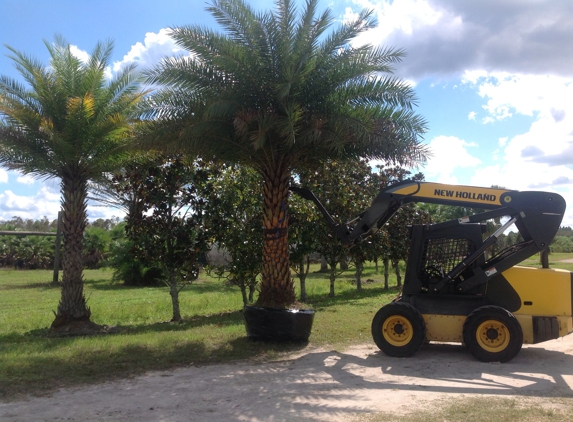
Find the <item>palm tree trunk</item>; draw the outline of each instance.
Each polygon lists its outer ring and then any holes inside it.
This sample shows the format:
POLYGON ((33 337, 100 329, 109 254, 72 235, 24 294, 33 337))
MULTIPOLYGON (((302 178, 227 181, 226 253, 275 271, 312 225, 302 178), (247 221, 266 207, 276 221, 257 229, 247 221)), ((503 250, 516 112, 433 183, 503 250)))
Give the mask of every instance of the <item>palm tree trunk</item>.
POLYGON ((63 245, 62 256, 62 267, 63 271, 61 297, 55 319, 52 324, 52 329, 79 321, 89 321, 91 314, 90 310, 87 306, 84 294, 82 246, 84 232, 87 222, 86 202, 87 198, 87 181, 82 176, 78 176, 79 170, 69 170, 70 175, 62 177, 61 187, 62 197, 62 209, 63 213, 62 222, 63 245))
POLYGON ((264 232, 262 278, 259 297, 257 302, 259 306, 279 308, 287 308, 295 302, 294 280, 290 276, 288 241, 288 220, 287 216, 288 202, 288 191, 290 179, 290 172, 287 166, 280 162, 272 166, 268 166, 262 171, 263 181, 263 228, 264 232))

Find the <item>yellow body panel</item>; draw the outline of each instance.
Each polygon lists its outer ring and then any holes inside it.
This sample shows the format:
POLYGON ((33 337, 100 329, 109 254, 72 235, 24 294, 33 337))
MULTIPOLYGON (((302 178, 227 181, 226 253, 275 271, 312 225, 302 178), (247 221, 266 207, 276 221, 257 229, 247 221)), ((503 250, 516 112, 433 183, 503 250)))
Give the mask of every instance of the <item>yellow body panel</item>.
POLYGON ((516 291, 521 299, 521 308, 513 313, 516 315, 559 316, 566 316, 571 317, 573 311, 572 304, 572 291, 571 272, 557 269, 545 269, 516 266, 504 271, 503 275, 516 291))
MULTIPOLYGON (((524 344, 530 344, 534 343, 533 322, 533 316, 556 317, 559 325, 559 336, 562 337, 573 332, 573 304, 571 272, 557 269, 544 269, 516 266, 504 272, 504 276, 516 291, 521 299, 521 308, 513 312, 522 327, 524 344)), ((426 337, 428 341, 447 342, 463 342, 463 325, 467 316, 459 315, 447 315, 423 314, 427 329, 426 337)))
POLYGON ((463 342, 463 325, 466 319, 466 316, 458 315, 445 315, 423 314, 426 325, 426 338, 428 341, 449 342, 463 342))

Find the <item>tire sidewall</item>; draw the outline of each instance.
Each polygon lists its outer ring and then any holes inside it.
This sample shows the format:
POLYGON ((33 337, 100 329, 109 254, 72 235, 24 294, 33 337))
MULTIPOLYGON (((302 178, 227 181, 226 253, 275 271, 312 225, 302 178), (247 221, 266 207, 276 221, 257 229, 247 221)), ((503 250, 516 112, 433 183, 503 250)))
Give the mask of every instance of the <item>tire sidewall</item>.
POLYGON ((523 342, 523 334, 521 326, 516 317, 509 311, 503 308, 496 306, 483 306, 473 311, 467 318, 463 327, 463 338, 466 346, 475 358, 484 362, 507 362, 515 357, 521 349, 523 342), (492 352, 484 349, 479 343, 477 339, 477 330, 480 325, 487 320, 495 320, 503 324, 507 329, 510 337, 509 342, 506 348, 498 352, 492 352))
POLYGON ((424 319, 418 310, 409 304, 401 302, 393 302, 382 307, 376 314, 372 322, 371 330, 374 341, 377 345, 385 354, 395 357, 405 357, 414 354, 425 341, 426 333, 426 329, 424 319), (402 346, 396 346, 389 343, 384 336, 382 328, 386 319, 398 315, 408 320, 412 327, 413 332, 412 339, 406 344, 402 346))

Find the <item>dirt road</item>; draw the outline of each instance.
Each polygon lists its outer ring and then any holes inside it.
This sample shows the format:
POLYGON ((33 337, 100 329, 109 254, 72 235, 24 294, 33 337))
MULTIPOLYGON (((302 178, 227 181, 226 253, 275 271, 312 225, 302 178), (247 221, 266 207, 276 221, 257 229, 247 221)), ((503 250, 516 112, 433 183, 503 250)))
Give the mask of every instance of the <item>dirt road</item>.
POLYGON ((505 364, 482 363, 476 360, 460 345, 435 344, 425 345, 414 357, 401 359, 387 357, 370 344, 341 351, 308 349, 285 360, 266 363, 243 363, 184 368, 168 372, 156 372, 132 379, 79 388, 60 390, 51 396, 0 404, 0 420, 4 422, 23 421, 117 421, 121 420, 146 421, 348 421, 358 415, 376 412, 404 413, 442 403, 445 398, 482 394, 504 397, 515 396, 538 397, 547 402, 554 398, 573 397, 573 334, 564 338, 524 348, 514 360, 505 364))

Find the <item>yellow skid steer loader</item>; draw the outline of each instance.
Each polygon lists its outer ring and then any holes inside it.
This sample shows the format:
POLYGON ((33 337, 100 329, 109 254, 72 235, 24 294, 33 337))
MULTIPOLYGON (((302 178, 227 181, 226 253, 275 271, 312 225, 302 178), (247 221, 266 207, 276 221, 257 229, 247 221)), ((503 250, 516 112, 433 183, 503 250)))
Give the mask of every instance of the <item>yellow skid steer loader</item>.
POLYGON ((414 354, 425 341, 448 342, 462 342, 478 360, 506 362, 518 355, 523 343, 534 344, 561 337, 573 332, 573 278, 571 272, 557 269, 523 267, 518 264, 536 253, 545 251, 559 229, 566 206, 564 199, 556 193, 485 188, 410 181, 404 181, 383 189, 373 201, 371 206, 350 224, 338 224, 310 190, 291 186, 293 192, 314 202, 342 242, 351 246, 384 225, 403 204, 417 202, 473 207, 488 211, 443 223, 412 226, 410 250, 402 293, 393 302, 382 307, 372 321, 373 340, 381 350, 391 356, 402 357, 414 354), (523 240, 493 255, 490 249, 505 230, 515 225, 523 240), (485 236, 486 220, 498 218, 505 223, 493 234, 485 236))

